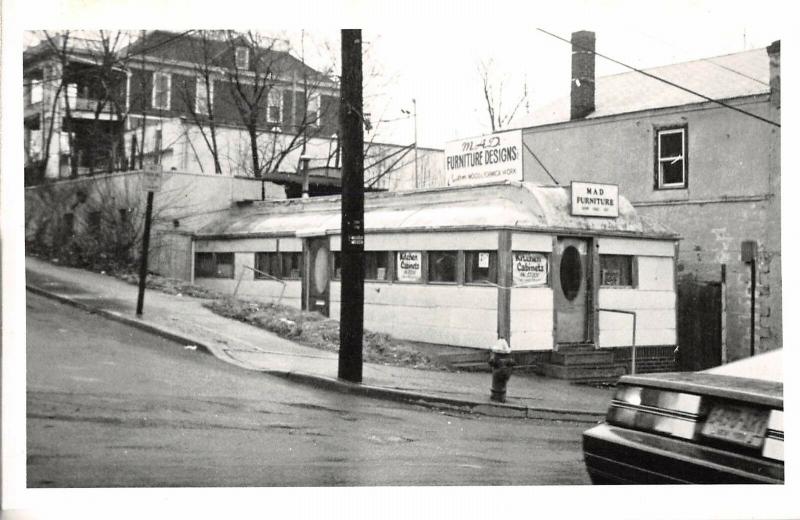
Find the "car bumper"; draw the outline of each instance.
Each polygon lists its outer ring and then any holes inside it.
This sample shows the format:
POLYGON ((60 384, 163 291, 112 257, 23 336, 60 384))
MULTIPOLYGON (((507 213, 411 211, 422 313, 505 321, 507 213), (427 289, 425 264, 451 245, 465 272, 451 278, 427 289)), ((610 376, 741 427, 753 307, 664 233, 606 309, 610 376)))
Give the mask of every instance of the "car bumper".
POLYGON ((741 483, 782 484, 784 477, 783 464, 700 445, 681 440, 618 427, 603 423, 583 433, 584 458, 592 483, 647 484, 728 484, 741 483))

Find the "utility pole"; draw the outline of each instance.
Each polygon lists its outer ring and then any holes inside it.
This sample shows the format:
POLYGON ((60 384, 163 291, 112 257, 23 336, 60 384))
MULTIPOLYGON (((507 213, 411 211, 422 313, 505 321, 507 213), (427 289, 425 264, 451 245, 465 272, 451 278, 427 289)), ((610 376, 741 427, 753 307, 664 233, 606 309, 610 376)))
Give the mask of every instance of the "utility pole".
POLYGON ((341 242, 341 254, 342 262, 341 287, 340 340, 338 378, 357 383, 362 382, 363 356, 364 250, 364 196, 363 93, 361 29, 342 29, 341 34, 341 52, 342 58, 340 120, 342 155, 341 242))
POLYGON ((418 181, 418 154, 417 131, 417 110, 416 99, 412 97, 412 101, 414 108, 414 167, 414 187, 416 190, 419 186, 418 181))

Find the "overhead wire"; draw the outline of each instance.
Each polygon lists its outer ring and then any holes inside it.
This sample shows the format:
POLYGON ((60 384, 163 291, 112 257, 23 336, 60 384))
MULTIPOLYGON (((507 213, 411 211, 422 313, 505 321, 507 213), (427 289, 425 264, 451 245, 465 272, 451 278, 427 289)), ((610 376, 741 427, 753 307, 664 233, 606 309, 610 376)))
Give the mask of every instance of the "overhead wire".
POLYGON ((627 68, 652 79, 656 80, 694 95, 711 102, 774 126, 780 128, 781 124, 771 120, 731 105, 722 101, 715 99, 689 88, 627 64, 591 49, 572 42, 567 39, 540 28, 537 28, 538 31, 569 44, 577 48, 595 55, 627 68))

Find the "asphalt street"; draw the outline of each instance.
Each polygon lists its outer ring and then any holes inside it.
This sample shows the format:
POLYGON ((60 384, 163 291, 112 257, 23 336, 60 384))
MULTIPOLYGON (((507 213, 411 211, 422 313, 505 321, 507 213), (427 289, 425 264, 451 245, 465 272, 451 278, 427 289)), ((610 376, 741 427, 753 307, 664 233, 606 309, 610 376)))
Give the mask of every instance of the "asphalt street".
POLYGON ((440 411, 312 388, 226 364, 209 355, 74 308, 27 293, 27 481, 29 487, 356 486, 399 485, 557 485, 590 483, 582 462, 580 435, 586 424, 499 418, 440 411))

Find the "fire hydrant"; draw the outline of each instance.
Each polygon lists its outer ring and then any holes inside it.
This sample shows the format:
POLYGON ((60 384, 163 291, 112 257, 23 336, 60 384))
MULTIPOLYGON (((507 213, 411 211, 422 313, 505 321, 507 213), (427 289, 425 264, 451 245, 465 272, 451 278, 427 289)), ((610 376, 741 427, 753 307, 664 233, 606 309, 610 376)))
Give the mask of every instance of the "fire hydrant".
POLYGON ((505 339, 500 338, 492 347, 488 363, 492 370, 492 374, 491 401, 505 402, 507 383, 512 373, 514 362, 511 356, 511 351, 510 347, 505 339))

